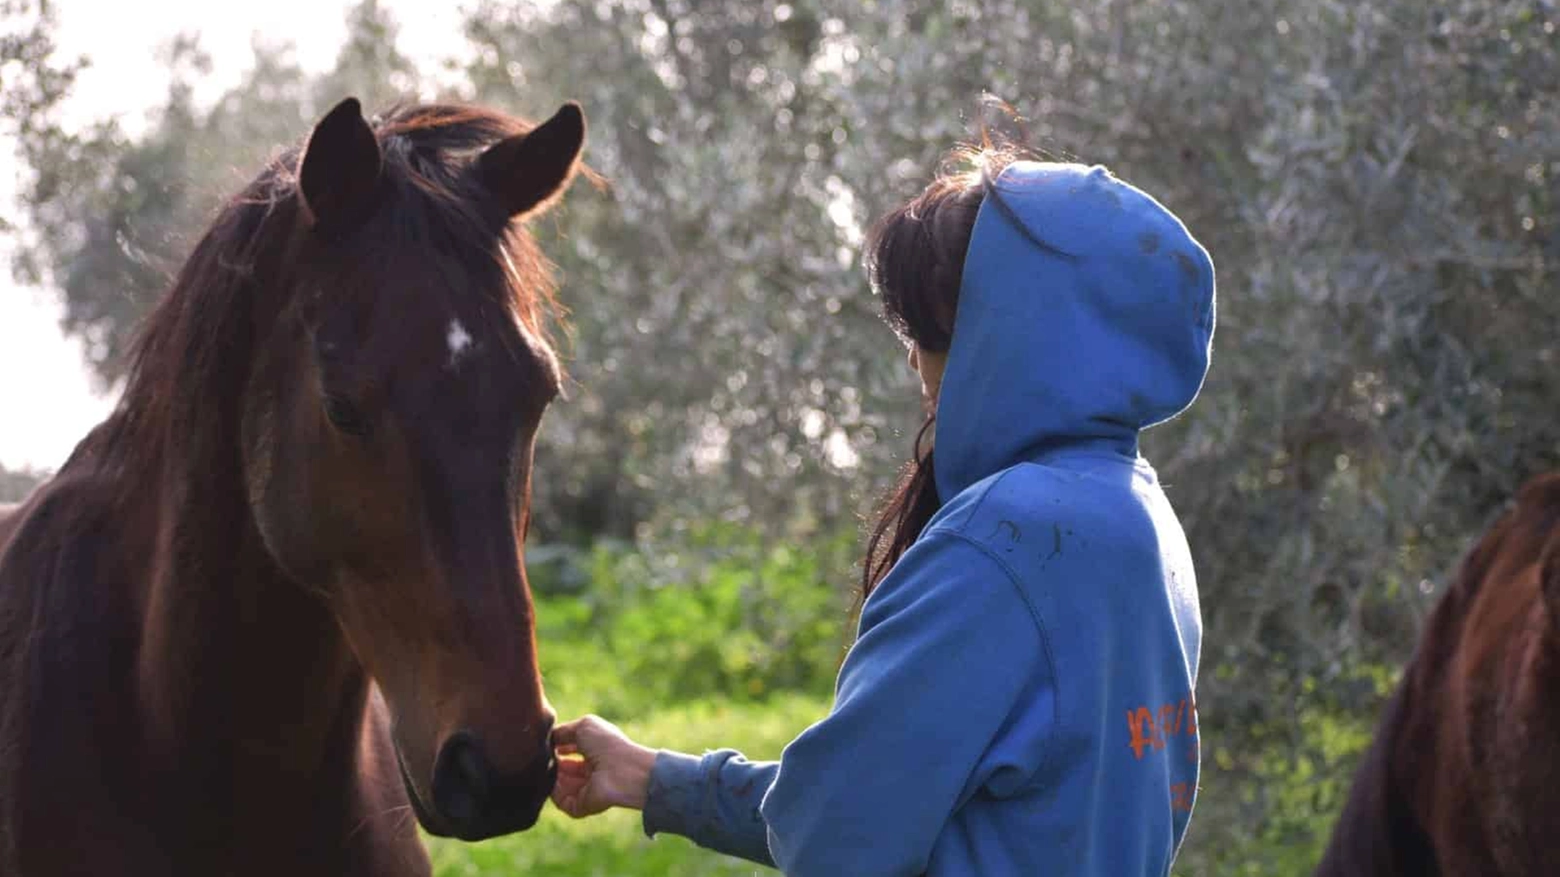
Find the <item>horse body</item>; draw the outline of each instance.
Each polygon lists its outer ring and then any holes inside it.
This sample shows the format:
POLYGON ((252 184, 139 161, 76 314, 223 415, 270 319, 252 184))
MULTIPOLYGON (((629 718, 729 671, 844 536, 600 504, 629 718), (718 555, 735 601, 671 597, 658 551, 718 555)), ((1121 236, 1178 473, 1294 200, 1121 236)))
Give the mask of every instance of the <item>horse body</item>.
POLYGON ((1552 874, 1560 857, 1560 753, 1552 740, 1560 728, 1560 547, 1560 472, 1531 481, 1465 560, 1454 583, 1433 609, 1403 680, 1388 705, 1319 868, 1317 875, 1488 875, 1500 877, 1552 874))
POLYGON ((79 445, 57 476, 0 522, 0 874, 10 877, 87 874, 420 875, 430 872, 416 829, 474 839, 530 827, 552 784, 551 711, 542 696, 521 553, 531 446, 541 411, 556 389, 556 367, 524 285, 544 282, 536 256, 510 222, 554 196, 572 174, 584 131, 576 108, 535 129, 476 108, 413 107, 370 129, 350 99, 319 123, 302 155, 284 155, 218 218, 145 328, 120 407, 79 445), (447 326, 467 333, 458 349, 447 326))

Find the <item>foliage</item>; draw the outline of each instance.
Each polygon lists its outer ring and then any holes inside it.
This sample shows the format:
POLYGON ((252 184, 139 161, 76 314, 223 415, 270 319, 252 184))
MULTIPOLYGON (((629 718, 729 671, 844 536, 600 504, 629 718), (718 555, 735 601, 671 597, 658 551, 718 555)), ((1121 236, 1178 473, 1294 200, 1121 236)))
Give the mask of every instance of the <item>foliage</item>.
MULTIPOLYGON (((883 369, 895 363, 866 316, 873 306, 857 272, 826 268, 831 251, 853 251, 860 222, 917 187, 941 150, 970 132, 969 109, 982 88, 1013 101, 1039 150, 1107 163, 1175 208, 1213 251, 1223 292, 1213 374, 1193 411, 1145 438, 1187 526, 1200 572, 1206 628, 1201 705, 1237 752, 1287 747, 1286 763, 1334 763, 1311 736, 1263 737, 1262 729, 1292 719, 1306 682, 1343 691, 1342 713, 1368 719, 1381 695, 1349 681, 1359 666, 1405 659, 1423 612, 1466 548, 1526 477, 1560 464, 1560 422, 1550 416, 1560 299, 1550 294, 1560 253, 1560 117, 1542 110, 1560 100, 1560 21, 1552 4, 1372 2, 1155 2, 927 4, 703 3, 624 0, 532 10, 490 3, 475 16, 473 85, 496 101, 518 90, 539 101, 570 87, 612 121, 591 152, 615 185, 612 214, 589 202, 567 217, 557 247, 576 293, 598 297, 578 310, 582 409, 563 409, 552 464, 567 473, 634 472, 585 497, 604 509, 641 506, 630 486, 652 492, 665 520, 736 514, 779 525, 805 501, 816 520, 839 520, 807 490, 859 495, 903 454, 902 441, 877 441, 908 424, 905 387, 883 369), (790 471, 768 451, 791 451, 808 421, 849 424, 857 468, 790 471), (721 466, 684 465, 712 436, 729 450, 721 466), (653 440, 616 440, 611 421, 640 425, 653 440), (805 386, 826 391, 810 401, 792 395, 805 386), (809 258, 826 271, 794 277, 809 258), (753 381, 756 362, 780 380, 753 381), (807 356, 820 337, 828 356, 807 356)), ((1231 814, 1241 832, 1258 831, 1270 798, 1231 814)), ((1260 787, 1260 764, 1235 762, 1227 779, 1241 788, 1260 787)))
POLYGON ((828 694, 844 650, 849 601, 840 587, 837 566, 853 540, 839 540, 814 552, 783 545, 764 546, 753 532, 714 526, 678 550, 642 551, 602 543, 584 557, 589 581, 575 596, 539 596, 537 614, 545 681, 550 693, 556 689, 555 673, 563 672, 564 685, 585 687, 594 697, 587 709, 610 714, 638 714, 662 704, 721 696, 736 702, 762 701, 777 691, 803 691, 818 695, 828 694))
POLYGON ((673 527, 712 517, 808 533, 852 517, 856 496, 877 479, 854 464, 863 450, 889 435, 915 404, 898 357, 853 264, 862 218, 836 165, 849 145, 812 69, 821 47, 821 11, 800 5, 782 22, 775 3, 565 2, 545 8, 492 2, 479 7, 467 27, 475 50, 467 71, 477 98, 540 116, 565 97, 582 100, 592 121, 588 158, 612 183, 605 196, 575 195, 545 247, 561 268, 574 314, 574 399, 550 415, 543 462, 557 480, 540 484, 540 525, 563 537, 604 533, 630 539, 644 522, 673 527))
POLYGON ((348 15, 349 34, 333 70, 313 81, 291 61, 288 46, 255 45, 256 62, 240 83, 209 107, 196 105, 193 84, 210 70, 211 61, 193 37, 180 37, 164 50, 172 77, 167 95, 146 134, 132 139, 113 122, 100 122, 81 132, 22 141, 23 157, 34 173, 21 192, 28 231, 15 259, 17 279, 26 283, 48 282, 61 290, 65 306, 64 329, 85 339, 89 363, 107 385, 120 378, 138 319, 161 294, 221 201, 242 186, 274 151, 292 143, 345 90, 383 103, 409 83, 413 65, 394 49, 395 25, 374 0, 366 0, 348 15))
MULTIPOLYGON (((55 15, 52 3, 47 0, 0 0, 0 135, 13 139, 24 160, 34 159, 47 146, 63 136, 54 117, 58 105, 64 99, 85 62, 81 59, 60 59, 54 42, 55 15)), ((14 230, 10 223, 0 219, 0 230, 14 230)))
MULTIPOLYGON (((541 4, 487 0, 469 12, 463 94, 539 117, 578 97, 591 120, 589 160, 611 183, 597 194, 582 186, 538 229, 574 312, 571 397, 550 412, 537 460, 536 584, 544 593, 544 642, 551 685, 592 691, 591 708, 642 714, 665 698, 770 696, 775 687, 822 693, 843 639, 854 517, 902 458, 917 417, 912 384, 857 267, 864 224, 923 183, 939 152, 973 132, 982 89, 1013 103, 1038 151, 1106 163, 1168 204, 1213 251, 1222 292, 1212 375, 1194 409, 1144 439, 1192 540, 1206 616, 1200 699, 1211 765, 1182 866, 1190 873, 1294 873, 1316 854, 1382 696, 1380 675, 1406 658, 1423 613, 1472 541, 1527 476, 1560 465, 1560 419, 1553 417, 1560 297, 1553 295, 1560 256, 1560 14, 1550 0, 1251 0, 1083 0, 1077 3, 766 0, 570 0, 541 4)), ((204 62, 188 44, 170 54, 179 74, 151 131, 133 139, 108 124, 68 137, 46 124, 72 67, 56 60, 39 88, 5 74, 0 95, 33 94, 38 137, 22 144, 29 180, 19 266, 64 292, 68 327, 87 338, 103 378, 116 377, 128 332, 221 194, 346 89, 376 98, 423 89, 394 49, 394 25, 377 2, 360 6, 337 72, 316 80, 269 48, 243 85, 209 108, 193 106, 186 84, 204 62)), ((46 23, 14 50, 49 60, 46 23)))
POLYGON ((1381 666, 1360 666, 1328 688, 1313 676, 1294 684, 1282 679, 1273 694, 1288 707, 1282 714, 1262 719, 1215 714, 1199 724, 1203 760, 1198 799, 1187 841, 1174 869, 1178 874, 1241 877, 1281 877, 1310 873, 1319 861, 1337 817, 1351 789, 1354 766, 1369 745, 1374 731, 1374 716, 1354 706, 1366 691, 1384 698, 1399 675, 1381 666))
POLYGON ((42 476, 38 473, 26 470, 18 471, 9 470, 0 464, 0 503, 15 502, 23 500, 41 480, 42 476))

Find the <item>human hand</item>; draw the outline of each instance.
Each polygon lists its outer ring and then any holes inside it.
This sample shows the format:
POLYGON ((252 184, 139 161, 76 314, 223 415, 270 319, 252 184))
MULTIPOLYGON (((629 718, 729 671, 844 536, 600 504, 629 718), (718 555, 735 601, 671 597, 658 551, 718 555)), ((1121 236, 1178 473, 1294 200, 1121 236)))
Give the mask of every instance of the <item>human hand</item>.
POLYGON ((580 818, 597 814, 615 806, 642 810, 646 800, 651 770, 655 763, 656 751, 633 742, 615 725, 595 715, 589 715, 555 727, 552 734, 553 744, 559 756, 557 778, 551 797, 556 807, 573 818, 580 818))

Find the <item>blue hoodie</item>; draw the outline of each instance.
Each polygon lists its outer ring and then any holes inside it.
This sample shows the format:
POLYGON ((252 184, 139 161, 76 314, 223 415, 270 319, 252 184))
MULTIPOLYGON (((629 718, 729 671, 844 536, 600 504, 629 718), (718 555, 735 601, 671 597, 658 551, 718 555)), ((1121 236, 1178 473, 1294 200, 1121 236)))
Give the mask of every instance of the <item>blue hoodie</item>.
POLYGON ((832 712, 788 745, 777 763, 751 763, 729 749, 693 756, 659 753, 644 814, 646 832, 670 831, 802 877, 896 875, 1166 875, 1184 834, 1197 792, 1199 753, 1194 695, 1202 628, 1193 565, 1181 526, 1137 444, 1141 430, 1173 417, 1194 401, 1207 370, 1214 326, 1214 269, 1205 251, 1166 208, 1098 166, 1021 162, 1004 169, 980 209, 969 248, 935 428, 936 476, 943 507, 868 600, 839 678, 832 712))

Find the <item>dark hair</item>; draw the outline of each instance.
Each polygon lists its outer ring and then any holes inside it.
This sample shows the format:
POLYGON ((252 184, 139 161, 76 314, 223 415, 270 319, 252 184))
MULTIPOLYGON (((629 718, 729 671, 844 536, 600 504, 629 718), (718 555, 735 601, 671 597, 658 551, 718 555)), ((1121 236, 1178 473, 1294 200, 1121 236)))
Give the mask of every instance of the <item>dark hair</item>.
MULTIPOLYGON (((864 252, 869 282, 882 301, 885 319, 902 340, 927 352, 942 353, 949 351, 965 259, 978 211, 993 180, 1021 154, 1015 147, 993 145, 986 136, 982 147, 962 146, 947 154, 934 180, 915 198, 882 216, 870 231, 864 252)), ((933 432, 936 413, 931 410, 915 437, 911 458, 902 469, 896 487, 888 494, 870 534, 863 562, 858 608, 920 534, 942 504, 936 488, 933 449, 927 442, 933 432)))

